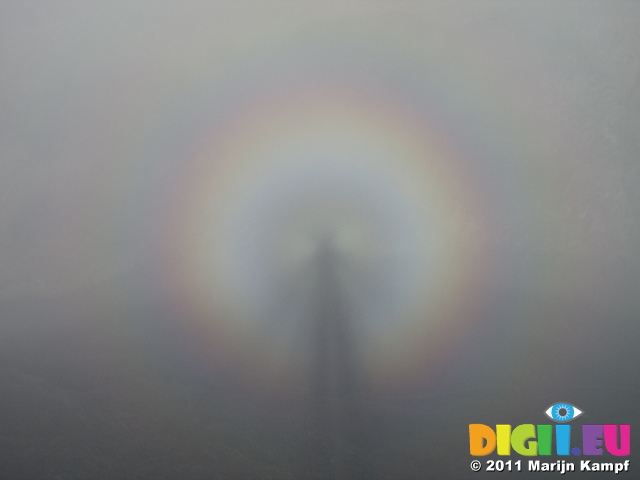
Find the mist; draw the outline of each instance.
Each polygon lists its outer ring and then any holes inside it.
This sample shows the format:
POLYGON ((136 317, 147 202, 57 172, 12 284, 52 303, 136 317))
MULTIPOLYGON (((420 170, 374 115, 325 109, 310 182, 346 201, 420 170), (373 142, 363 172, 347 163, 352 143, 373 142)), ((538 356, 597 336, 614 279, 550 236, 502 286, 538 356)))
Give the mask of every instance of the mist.
POLYGON ((468 424, 550 423, 543 413, 554 401, 573 402, 592 424, 634 424, 637 418, 640 257, 640 58, 640 7, 628 1, 588 2, 278 2, 7 2, 0 7, 0 477, 16 479, 152 478, 156 479, 241 478, 317 479, 464 478, 469 474, 468 424))

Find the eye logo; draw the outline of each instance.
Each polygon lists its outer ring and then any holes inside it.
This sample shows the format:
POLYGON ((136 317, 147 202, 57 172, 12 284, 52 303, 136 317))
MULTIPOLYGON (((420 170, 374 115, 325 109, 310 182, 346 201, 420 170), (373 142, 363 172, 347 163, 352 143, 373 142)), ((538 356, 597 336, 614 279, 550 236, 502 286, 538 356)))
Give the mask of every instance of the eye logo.
MULTIPOLYGON (((568 423, 585 413, 570 403, 558 402, 548 407, 544 412, 556 424, 522 424, 514 427, 509 424, 496 424, 494 428, 484 424, 469 424, 469 451, 472 456, 486 456, 495 452, 500 456, 507 456, 514 452, 519 455, 528 457, 557 455, 562 457, 575 456, 597 456, 607 452, 615 456, 630 456, 630 424, 616 424, 573 425, 581 430, 581 445, 572 447, 572 426, 568 423)), ((573 466, 572 462, 558 461, 545 464, 545 467, 532 470, 532 465, 536 465, 536 461, 529 461, 530 471, 552 471, 557 467, 563 469, 560 473, 565 471, 562 465, 573 466)), ((585 472, 590 464, 595 466, 597 462, 591 464, 591 460, 582 460, 581 469, 585 472)), ((602 467, 591 470, 609 470, 609 468, 602 467)), ((622 469, 627 462, 617 463, 622 469)), ((613 466, 613 463, 605 465, 613 466)))
POLYGON ((550 406, 544 413, 549 417, 556 422, 562 423, 571 421, 583 414, 584 412, 579 409, 571 404, 567 403, 557 403, 550 406))

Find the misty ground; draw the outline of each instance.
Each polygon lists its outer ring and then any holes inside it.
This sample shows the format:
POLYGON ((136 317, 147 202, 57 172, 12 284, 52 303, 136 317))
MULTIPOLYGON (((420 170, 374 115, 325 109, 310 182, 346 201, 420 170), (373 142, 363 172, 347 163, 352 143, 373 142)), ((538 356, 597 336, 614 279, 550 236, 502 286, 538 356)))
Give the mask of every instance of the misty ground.
MULTIPOLYGON (((13 320, 7 318, 0 363, 0 479, 285 479, 322 478, 321 471, 328 472, 337 455, 360 475, 346 478, 403 479, 442 478, 493 478, 487 473, 470 476, 467 428, 468 423, 548 423, 541 411, 554 401, 572 399, 595 422, 632 423, 639 418, 636 407, 638 397, 631 383, 610 382, 601 375, 593 383, 569 378, 564 385, 555 374, 540 375, 536 383, 513 377, 506 383, 481 385, 470 372, 479 371, 469 364, 463 369, 468 381, 433 381, 432 388, 414 392, 368 392, 360 397, 363 431, 351 444, 336 444, 334 450, 314 451, 315 425, 311 419, 309 391, 303 388, 260 395, 249 384, 211 374, 175 349, 164 347, 165 363, 144 364, 134 352, 145 347, 142 338, 122 338, 141 317, 159 315, 158 309, 139 307, 125 316, 125 306, 95 309, 86 306, 97 303, 95 294, 84 292, 67 296, 5 302, 5 311, 11 311, 13 320), (47 318, 52 322, 49 329, 33 327, 47 318)), ((617 366, 634 371, 637 357, 631 346, 622 344, 617 366)), ((545 353, 530 360, 543 365, 545 353)), ((592 472, 589 478, 610 478, 592 472)))

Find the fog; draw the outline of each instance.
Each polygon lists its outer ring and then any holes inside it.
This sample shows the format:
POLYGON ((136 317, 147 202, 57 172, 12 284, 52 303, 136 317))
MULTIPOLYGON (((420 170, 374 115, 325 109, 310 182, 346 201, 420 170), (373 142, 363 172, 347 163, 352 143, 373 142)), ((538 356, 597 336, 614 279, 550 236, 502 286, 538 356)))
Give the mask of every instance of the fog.
POLYGON ((6 2, 0 8, 0 477, 15 479, 367 478, 466 478, 469 472, 468 424, 551 423, 543 413, 554 401, 570 402, 586 413, 580 422, 633 425, 637 417, 640 259, 640 5, 627 1, 329 2, 6 2))

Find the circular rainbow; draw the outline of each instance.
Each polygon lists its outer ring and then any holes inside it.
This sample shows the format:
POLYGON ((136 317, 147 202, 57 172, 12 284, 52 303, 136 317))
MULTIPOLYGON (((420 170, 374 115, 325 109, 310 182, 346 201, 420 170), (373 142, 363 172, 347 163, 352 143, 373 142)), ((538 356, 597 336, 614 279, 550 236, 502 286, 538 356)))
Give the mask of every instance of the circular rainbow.
MULTIPOLYGON (((522 274, 522 263, 507 264, 498 252, 522 232, 509 232, 522 223, 533 233, 541 229, 539 211, 556 200, 532 201, 539 174, 535 166, 515 159, 516 154, 530 159, 534 150, 520 151, 517 139, 527 137, 521 126, 506 119, 506 106, 486 103, 477 83, 469 80, 450 58, 427 58, 417 65, 412 54, 392 59, 374 48, 375 53, 358 50, 359 65, 349 65, 356 52, 315 51, 305 44, 296 53, 273 53, 239 62, 224 75, 207 76, 183 102, 184 113, 161 128, 167 135, 150 157, 165 159, 148 196, 158 260, 164 267, 162 284, 181 323, 213 363, 257 382, 296 382, 307 351, 299 346, 304 315, 277 313, 279 305, 304 301, 295 284, 314 237, 329 229, 352 258, 358 258, 373 291, 389 298, 372 308, 356 294, 354 319, 363 369, 376 385, 403 385, 431 374, 473 336, 473 318, 488 297, 487 292, 509 274, 522 274)), ((530 275, 544 267, 532 261, 530 275)))

